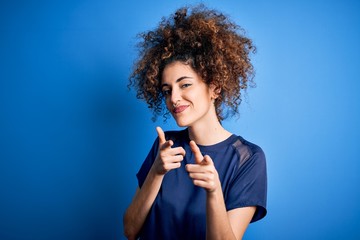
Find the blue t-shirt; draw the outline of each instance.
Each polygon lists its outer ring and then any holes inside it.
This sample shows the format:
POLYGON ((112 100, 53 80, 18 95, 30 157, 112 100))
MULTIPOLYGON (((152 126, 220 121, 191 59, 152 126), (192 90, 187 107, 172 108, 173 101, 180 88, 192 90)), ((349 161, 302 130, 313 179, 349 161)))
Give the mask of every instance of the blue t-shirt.
MULTIPOLYGON (((184 166, 189 163, 195 163, 194 156, 190 148, 189 143, 188 131, 187 129, 180 131, 170 131, 165 133, 166 139, 174 142, 173 148, 181 146, 185 149, 186 154, 180 168, 172 170, 165 174, 160 190, 151 208, 146 220, 140 233, 140 239, 205 239, 206 233, 206 191, 202 188, 198 187, 194 185, 184 166)), ((252 206, 258 207, 251 221, 251 223, 263 218, 266 214, 267 178, 265 156, 261 148, 245 140, 239 136, 233 135, 222 142, 209 146, 204 146, 198 145, 203 155, 209 155, 213 161, 221 182, 225 203, 227 211, 237 208, 252 206)), ((156 157, 158 149, 158 137, 137 174, 139 187, 141 188, 150 169, 156 157)))

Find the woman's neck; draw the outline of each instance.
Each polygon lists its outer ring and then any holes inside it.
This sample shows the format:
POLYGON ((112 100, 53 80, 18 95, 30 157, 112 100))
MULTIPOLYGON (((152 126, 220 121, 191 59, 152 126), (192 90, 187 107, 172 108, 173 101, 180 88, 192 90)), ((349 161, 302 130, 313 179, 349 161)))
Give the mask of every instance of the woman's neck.
POLYGON ((207 146, 208 145, 213 145, 217 143, 221 142, 225 140, 232 135, 232 134, 225 129, 223 127, 220 123, 221 122, 217 121, 211 124, 207 124, 192 126, 188 127, 189 139, 195 141, 196 144, 207 146))

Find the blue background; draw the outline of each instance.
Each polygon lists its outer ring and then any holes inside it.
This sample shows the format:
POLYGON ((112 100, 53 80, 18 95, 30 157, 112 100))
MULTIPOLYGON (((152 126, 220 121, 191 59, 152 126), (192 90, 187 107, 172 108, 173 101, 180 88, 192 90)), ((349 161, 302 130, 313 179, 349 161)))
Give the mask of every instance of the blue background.
MULTIPOLYGON (((134 193, 137 183, 135 175, 156 136, 155 126, 160 125, 166 130, 177 128, 172 119, 165 124, 161 119, 153 124, 150 112, 144 103, 136 99, 134 92, 126 90, 127 79, 136 56, 135 45, 137 33, 154 28, 163 16, 167 16, 179 7, 196 1, 50 1, 15 1, 0 2, 0 239, 122 239, 122 216, 134 193)), ((356 1, 256 1, 207 1, 208 5, 224 12, 245 29, 259 49, 254 58, 257 87, 249 90, 242 104, 240 117, 227 120, 223 123, 228 129, 261 146, 266 151, 268 168, 268 215, 264 220, 250 225, 244 239, 360 239, 360 163, 359 159, 360 117, 360 3, 356 1)))

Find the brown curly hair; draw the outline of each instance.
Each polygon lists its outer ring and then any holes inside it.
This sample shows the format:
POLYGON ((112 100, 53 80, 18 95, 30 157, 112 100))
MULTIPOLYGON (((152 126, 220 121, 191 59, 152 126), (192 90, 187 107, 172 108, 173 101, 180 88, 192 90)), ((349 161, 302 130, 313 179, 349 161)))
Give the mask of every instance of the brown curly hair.
POLYGON ((138 35, 143 40, 137 45, 139 49, 139 59, 134 65, 134 69, 130 77, 130 82, 128 86, 136 88, 137 98, 146 100, 149 108, 153 110, 154 119, 162 113, 166 120, 169 113, 164 103, 164 97, 161 90, 161 78, 164 67, 171 62, 178 61, 189 64, 208 86, 213 85, 220 94, 214 103, 219 122, 229 115, 223 113, 223 108, 228 107, 227 113, 237 114, 241 99, 241 90, 246 90, 248 86, 255 86, 253 81, 254 71, 250 58, 250 53, 255 53, 255 48, 250 39, 244 36, 244 30, 230 20, 223 14, 215 10, 210 10, 202 4, 192 8, 186 7, 179 9, 167 19, 163 18, 156 29, 138 35))

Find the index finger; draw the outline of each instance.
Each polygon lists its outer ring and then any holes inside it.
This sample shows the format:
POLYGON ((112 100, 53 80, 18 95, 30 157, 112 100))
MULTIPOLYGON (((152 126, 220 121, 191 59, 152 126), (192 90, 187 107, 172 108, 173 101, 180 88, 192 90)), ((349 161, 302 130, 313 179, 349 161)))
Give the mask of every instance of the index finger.
POLYGON ((161 145, 165 143, 166 141, 165 134, 163 130, 162 131, 161 127, 156 127, 156 129, 159 139, 159 144, 161 145))
POLYGON ((202 161, 204 157, 203 156, 199 148, 193 140, 191 140, 190 143, 190 147, 192 151, 194 154, 195 158, 195 162, 198 164, 200 164, 202 161))

